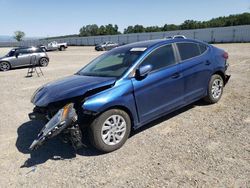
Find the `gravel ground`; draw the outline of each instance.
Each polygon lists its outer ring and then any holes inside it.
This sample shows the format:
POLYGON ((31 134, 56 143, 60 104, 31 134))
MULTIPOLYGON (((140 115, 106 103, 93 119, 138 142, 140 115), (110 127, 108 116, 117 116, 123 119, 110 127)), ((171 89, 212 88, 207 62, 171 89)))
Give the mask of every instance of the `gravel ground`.
MULTIPOLYGON (((69 145, 61 143, 58 139, 52 140, 39 150, 31 153, 27 149, 39 130, 43 126, 41 122, 30 122, 27 115, 33 107, 29 100, 33 92, 41 85, 67 75, 71 75, 92 59, 100 54, 89 47, 70 47, 66 52, 48 52, 51 61, 48 67, 43 69, 45 76, 39 78, 35 76, 31 78, 25 78, 28 69, 18 69, 0 73, 0 81, 1 85, 0 94, 0 119, 0 187, 103 187, 250 187, 250 61, 250 44, 221 44, 216 46, 223 48, 229 52, 230 56, 229 63, 232 76, 224 91, 221 101, 214 105, 207 105, 200 101, 155 121, 134 132, 130 138, 122 148, 109 154, 100 154, 92 148, 85 148, 75 153, 69 145)), ((4 55, 9 49, 0 47, 0 56, 4 55)))

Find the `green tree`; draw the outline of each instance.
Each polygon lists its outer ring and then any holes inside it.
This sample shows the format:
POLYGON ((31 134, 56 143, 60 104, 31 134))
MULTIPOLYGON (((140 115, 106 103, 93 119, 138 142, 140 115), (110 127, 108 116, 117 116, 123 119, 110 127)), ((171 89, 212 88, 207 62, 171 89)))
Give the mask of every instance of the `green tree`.
POLYGON ((133 33, 133 26, 128 26, 128 27, 124 29, 124 34, 133 33))
POLYGON ((145 32, 158 32, 162 31, 162 28, 157 26, 150 26, 145 28, 145 32))
POLYGON ((82 27, 79 32, 80 34, 78 35, 83 36, 90 36, 107 35, 113 35, 121 33, 118 31, 118 27, 117 25, 109 24, 105 26, 101 25, 100 27, 95 24, 91 24, 93 25, 87 25, 82 27))
POLYGON ((101 25, 99 29, 99 34, 102 35, 106 35, 106 27, 102 25, 101 25))
POLYGON ((167 25, 169 24, 165 24, 162 29, 162 31, 172 31, 180 29, 179 28, 177 25, 173 24, 167 25))
POLYGON ((24 38, 25 34, 23 31, 15 31, 14 34, 14 39, 15 39, 19 42, 24 38))

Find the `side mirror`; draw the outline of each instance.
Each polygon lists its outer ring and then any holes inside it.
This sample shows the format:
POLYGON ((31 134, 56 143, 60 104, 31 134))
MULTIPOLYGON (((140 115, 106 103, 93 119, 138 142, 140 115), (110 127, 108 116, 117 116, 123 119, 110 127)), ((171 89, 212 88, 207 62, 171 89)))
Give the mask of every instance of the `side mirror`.
POLYGON ((15 56, 17 59, 19 55, 19 53, 16 53, 15 56))
POLYGON ((136 71, 136 76, 137 78, 146 77, 152 69, 152 65, 145 65, 141 67, 139 67, 136 71))

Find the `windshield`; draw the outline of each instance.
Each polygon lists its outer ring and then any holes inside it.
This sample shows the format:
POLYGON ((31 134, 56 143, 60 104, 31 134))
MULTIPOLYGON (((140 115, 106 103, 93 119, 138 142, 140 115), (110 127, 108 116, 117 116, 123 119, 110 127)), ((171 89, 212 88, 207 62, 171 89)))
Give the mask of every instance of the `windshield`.
POLYGON ((16 50, 14 49, 10 51, 7 55, 7 57, 15 56, 14 55, 16 50))
POLYGON ((100 56, 94 60, 89 64, 82 69, 76 74, 87 76, 110 77, 121 77, 135 62, 140 56, 143 52, 141 51, 134 51, 130 49, 132 48, 126 48, 122 47, 124 48, 117 48, 111 51, 100 56))

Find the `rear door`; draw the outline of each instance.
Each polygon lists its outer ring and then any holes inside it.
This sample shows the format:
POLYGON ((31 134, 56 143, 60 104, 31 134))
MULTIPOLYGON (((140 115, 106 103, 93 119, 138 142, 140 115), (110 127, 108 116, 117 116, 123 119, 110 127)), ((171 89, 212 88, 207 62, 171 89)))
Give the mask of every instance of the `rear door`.
POLYGON ((213 69, 210 59, 209 52, 209 47, 204 44, 200 43, 190 42, 178 42, 180 43, 176 43, 181 61, 180 63, 181 67, 181 74, 183 75, 184 87, 184 100, 188 103, 198 99, 202 97, 206 94, 207 85, 213 69))
POLYGON ((148 65, 152 65, 153 69, 145 79, 139 80, 135 78, 132 78, 132 82, 134 87, 134 92, 135 98, 140 120, 141 123, 147 122, 160 115, 172 110, 183 103, 183 81, 180 74, 180 66, 177 62, 176 57, 173 46, 169 43, 168 45, 162 46, 153 51, 150 55, 144 59, 140 66, 148 65))

